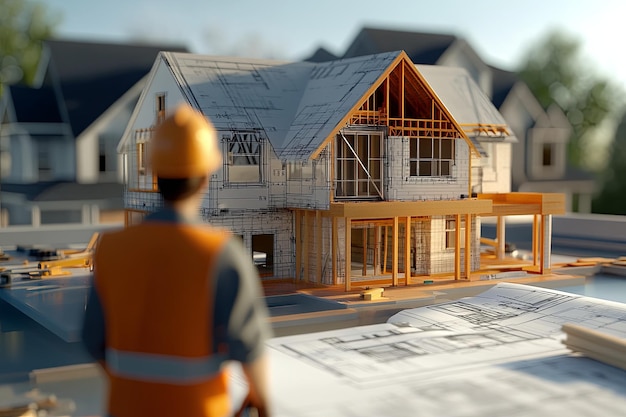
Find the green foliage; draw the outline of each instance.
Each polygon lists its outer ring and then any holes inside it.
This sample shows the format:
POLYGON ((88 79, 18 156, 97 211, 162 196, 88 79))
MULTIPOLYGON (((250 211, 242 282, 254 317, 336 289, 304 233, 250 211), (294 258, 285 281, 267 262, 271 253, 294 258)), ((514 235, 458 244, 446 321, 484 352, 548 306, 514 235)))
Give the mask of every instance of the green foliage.
POLYGON ((58 23, 58 19, 49 16, 45 6, 41 3, 28 0, 0 0, 0 89, 2 84, 10 84, 21 82, 31 85, 34 79, 42 47, 42 41, 50 37, 58 23))
POLYGON ((616 134, 611 146, 609 160, 603 175, 603 187, 601 193, 594 200, 592 206, 592 212, 597 213, 626 215, 626 174, 626 114, 617 129, 616 134))
POLYGON ((587 150, 592 148, 590 141, 594 140, 594 131, 621 106, 617 89, 610 82, 595 75, 580 54, 580 44, 577 40, 557 31, 548 34, 544 40, 530 49, 519 73, 521 78, 525 81, 545 109, 552 103, 559 105, 566 115, 573 128, 573 133, 569 144, 568 155, 569 161, 573 166, 590 167, 587 150))

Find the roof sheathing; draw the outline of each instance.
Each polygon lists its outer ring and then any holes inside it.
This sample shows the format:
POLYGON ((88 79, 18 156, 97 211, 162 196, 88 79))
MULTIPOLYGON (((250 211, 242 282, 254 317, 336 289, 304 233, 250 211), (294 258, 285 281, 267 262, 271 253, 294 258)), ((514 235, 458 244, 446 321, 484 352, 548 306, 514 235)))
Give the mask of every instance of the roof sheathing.
POLYGON ((329 141, 333 139, 340 129, 347 124, 351 114, 357 110, 368 96, 372 94, 400 58, 402 52, 394 52, 362 57, 333 61, 316 65, 299 106, 297 114, 289 133, 285 147, 281 150, 280 155, 292 159, 305 159, 317 157, 329 141))
POLYGON ((507 123, 489 99, 463 68, 422 65, 416 65, 417 69, 421 73, 452 115, 457 122, 469 136, 478 136, 488 138, 497 138, 501 140, 511 136, 507 123))
POLYGON ((178 83, 193 104, 209 118, 219 131, 259 131, 267 137, 275 148, 284 141, 293 120, 314 63, 290 63, 279 61, 245 59, 233 57, 217 57, 180 53, 163 53, 164 57, 178 83))

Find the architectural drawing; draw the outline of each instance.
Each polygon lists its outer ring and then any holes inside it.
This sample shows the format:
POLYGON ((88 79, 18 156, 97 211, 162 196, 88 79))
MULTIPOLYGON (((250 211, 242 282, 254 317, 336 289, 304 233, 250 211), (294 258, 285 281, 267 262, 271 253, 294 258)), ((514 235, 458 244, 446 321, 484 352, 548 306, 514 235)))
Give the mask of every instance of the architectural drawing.
POLYGON ((133 224, 161 205, 154 178, 146 157, 152 130, 167 111, 184 102, 203 112, 217 128, 224 156, 224 166, 214 173, 201 211, 205 222, 228 228, 241 237, 264 278, 293 278, 319 284, 353 286, 410 284, 433 274, 447 274, 457 279, 468 279, 480 266, 480 216, 535 215, 533 271, 543 273, 550 269, 550 216, 564 213, 562 194, 536 194, 482 193, 482 178, 473 168, 480 165, 490 144, 505 144, 515 140, 506 123, 468 74, 461 69, 417 68, 404 52, 398 51, 323 63, 271 61, 165 52, 158 56, 119 147, 126 169, 126 224, 133 224))
POLYGON ((626 404, 625 371, 573 354, 561 342, 564 335, 560 329, 563 323, 576 322, 624 338, 626 334, 626 307, 621 304, 530 286, 502 283, 475 297, 401 312, 384 324, 272 339, 269 343, 275 378, 273 386, 278 415, 311 417, 325 415, 348 416, 374 416, 378 415, 411 416, 418 409, 423 416, 451 415, 455 416, 513 415, 517 416, 562 415, 582 416, 599 413, 611 416, 620 416, 626 404))

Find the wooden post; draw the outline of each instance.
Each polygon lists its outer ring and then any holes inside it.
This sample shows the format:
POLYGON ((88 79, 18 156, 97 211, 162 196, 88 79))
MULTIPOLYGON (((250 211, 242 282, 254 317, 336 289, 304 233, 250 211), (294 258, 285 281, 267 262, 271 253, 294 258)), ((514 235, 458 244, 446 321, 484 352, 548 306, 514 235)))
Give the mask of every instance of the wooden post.
POLYGON ((545 237, 546 233, 546 226, 545 217, 543 214, 539 216, 539 249, 540 253, 539 258, 540 258, 539 267, 539 273, 542 274, 546 272, 545 264, 546 246, 546 241, 545 237))
POLYGON ((393 245, 392 268, 392 286, 398 286, 398 254, 399 250, 398 246, 398 217, 394 215, 393 222, 393 237, 392 235, 393 241, 393 245))
POLYGON ((345 290, 350 292, 351 286, 351 230, 352 226, 350 218, 346 218, 345 221, 345 282, 345 290))
POLYGON ((332 241, 331 245, 332 257, 332 275, 333 285, 337 285, 337 253, 338 247, 337 224, 337 218, 332 216, 332 222, 331 226, 332 232, 332 241))
POLYGON ((472 238, 471 240, 472 232, 472 217, 470 214, 466 214, 465 217, 465 278, 470 280, 471 267, 472 243, 472 238))
POLYGON ((365 276, 367 275, 367 228, 363 228, 362 236, 363 244, 363 258, 362 275, 365 276))
POLYGON ((322 218, 320 210, 316 210, 315 214, 316 230, 315 234, 316 250, 316 276, 314 282, 318 283, 322 282, 322 247, 322 218))
POLYGON ((373 266, 373 271, 374 275, 380 275, 379 267, 380 263, 380 226, 376 225, 374 227, 374 233, 373 266))
POLYGON ((538 263, 538 249, 538 236, 537 238, 538 230, 538 215, 534 215, 533 217, 532 238, 532 246, 533 262, 533 266, 537 267, 538 263))
POLYGON ((295 220, 295 251, 296 255, 295 264, 296 272, 295 270, 294 280, 298 281, 302 279, 301 271, 302 263, 302 244, 301 237, 302 239, 301 226, 301 210, 294 210, 295 220))
POLYGON ((500 260, 504 259, 506 254, 506 220, 504 216, 497 216, 497 236, 496 241, 497 245, 496 252, 496 259, 500 260))
POLYGON ((455 214, 455 241, 454 254, 455 258, 454 275, 455 280, 460 280, 461 276, 461 262, 460 258, 461 248, 461 218, 460 214, 455 214))
POLYGON ((411 217, 407 215, 405 226, 405 254, 404 258, 405 282, 405 286, 409 286, 409 281, 411 274, 411 265, 410 258, 411 248, 410 244, 411 240, 411 217))
POLYGON ((383 254, 383 274, 385 274, 387 270, 387 266, 388 248, 388 227, 386 224, 384 227, 384 231, 383 254))
POLYGON ((309 229, 309 220, 308 211, 303 211, 303 255, 304 272, 303 277, 306 282, 310 282, 309 269, 310 264, 309 262, 310 258, 309 253, 310 250, 309 245, 309 236, 310 238, 309 229))

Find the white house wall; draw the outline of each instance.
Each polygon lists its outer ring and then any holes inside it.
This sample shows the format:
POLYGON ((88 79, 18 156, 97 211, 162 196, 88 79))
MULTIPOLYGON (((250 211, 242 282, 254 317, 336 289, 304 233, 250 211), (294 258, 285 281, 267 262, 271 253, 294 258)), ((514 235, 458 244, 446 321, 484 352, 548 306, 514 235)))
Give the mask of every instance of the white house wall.
POLYGON ((294 243, 292 238, 293 234, 293 213, 287 209, 274 211, 256 212, 254 216, 238 215, 227 215, 213 216, 208 213, 202 217, 204 221, 216 227, 228 229, 231 233, 242 237, 244 246, 252 258, 252 239, 253 235, 268 234, 273 235, 273 272, 272 279, 281 278, 293 278, 295 270, 294 243))
POLYGON ((482 167, 482 193, 509 193, 511 190, 511 175, 512 143, 500 143, 492 142, 482 144, 490 156, 481 158, 479 162, 482 167))
POLYGON ((151 172, 148 170, 145 175, 138 179, 138 174, 134 149, 136 143, 134 139, 135 131, 145 129, 153 128, 157 122, 156 101, 157 94, 165 94, 165 101, 166 109, 173 109, 179 104, 187 102, 166 66, 159 60, 155 71, 153 71, 153 78, 144 91, 136 108, 136 112, 130 128, 126 129, 126 134, 130 136, 122 139, 127 147, 126 152, 126 166, 127 184, 130 184, 130 188, 134 188, 133 184, 139 184, 141 188, 145 188, 150 189, 152 180, 151 172))

